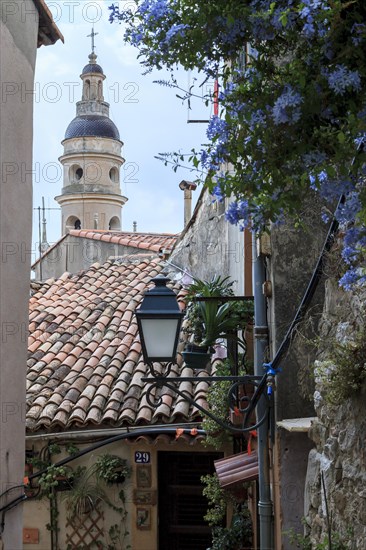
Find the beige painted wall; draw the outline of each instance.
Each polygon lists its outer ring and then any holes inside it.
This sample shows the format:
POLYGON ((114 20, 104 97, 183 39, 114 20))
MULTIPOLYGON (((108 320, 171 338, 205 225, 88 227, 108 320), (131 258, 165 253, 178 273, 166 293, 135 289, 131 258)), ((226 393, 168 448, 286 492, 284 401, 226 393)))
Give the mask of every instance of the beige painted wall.
MULTIPOLYGON (((64 272, 76 273, 81 270, 87 269, 93 264, 97 262, 103 264, 109 257, 128 255, 141 254, 142 250, 138 248, 129 247, 103 241, 98 241, 90 239, 75 237, 69 234, 53 248, 48 253, 42 260, 41 265, 38 261, 34 270, 36 280, 46 280, 50 278, 59 278, 64 272)), ((152 252, 146 251, 146 254, 156 255, 152 252)))
MULTIPOLYGON (((194 446, 178 441, 170 443, 159 442, 153 445, 145 442, 129 443, 122 441, 101 448, 71 463, 73 468, 79 465, 90 466, 96 459, 98 455, 106 453, 115 454, 127 459, 132 468, 131 478, 126 480, 123 485, 106 487, 110 500, 118 506, 120 504, 117 494, 122 487, 126 497, 126 504, 128 512, 126 527, 130 534, 128 541, 133 550, 158 550, 158 504, 151 505, 151 530, 140 530, 137 526, 136 512, 138 507, 134 501, 134 489, 136 489, 136 471, 138 466, 135 462, 135 451, 149 452, 151 457, 151 491, 158 491, 157 467, 159 451, 191 452, 210 452, 209 448, 197 442, 194 446)), ((50 550, 50 534, 45 527, 50 519, 47 498, 41 501, 31 500, 24 504, 24 525, 28 528, 39 529, 39 544, 24 544, 24 550, 50 550)), ((65 503, 62 499, 62 495, 66 496, 66 492, 59 494, 58 500, 59 504, 59 545, 62 550, 66 550, 66 516, 65 503)), ((104 525, 106 532, 112 524, 119 522, 119 515, 104 504, 104 514, 105 518, 104 525)), ((29 440, 27 446, 39 451, 47 442, 29 440)), ((86 443, 79 444, 76 440, 73 440, 77 447, 82 450, 92 445, 94 441, 90 440, 86 443)), ((67 455, 63 453, 54 457, 54 463, 67 455)))
MULTIPOLYGON (((1 174, 0 197, 0 233, 2 253, 0 267, 0 320, 1 326, 0 361, 0 454, 0 491, 22 484, 24 473, 24 440, 26 341, 28 312, 32 208, 32 174, 33 96, 30 92, 33 88, 38 28, 38 14, 32 1, 11 0, 13 2, 1 2, 0 10, 1 14, 0 29, 1 33, 0 56, 2 99, 0 109, 0 152, 1 174)), ((5 550, 15 550, 22 547, 22 506, 18 506, 6 514, 3 541, 5 550)), ((10 492, 7 500, 12 500, 24 492, 18 488, 10 492)))

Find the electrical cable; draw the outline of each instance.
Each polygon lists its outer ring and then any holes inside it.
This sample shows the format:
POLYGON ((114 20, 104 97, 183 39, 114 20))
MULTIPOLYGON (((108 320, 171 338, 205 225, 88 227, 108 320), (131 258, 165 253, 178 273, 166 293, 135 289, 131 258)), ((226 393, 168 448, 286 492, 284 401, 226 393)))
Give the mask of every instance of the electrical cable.
MULTIPOLYGON (((52 465, 56 467, 62 466, 95 450, 118 441, 132 437, 137 437, 141 435, 146 435, 146 429, 142 429, 120 434, 98 442, 91 446, 52 465)), ((28 498, 25 494, 23 494, 0 508, 0 513, 4 514, 9 510, 28 498)), ((158 435, 166 433, 169 434, 177 434, 177 428, 165 427, 161 427, 157 429, 149 429, 148 433, 154 435, 158 435)), ((192 434, 192 429, 182 428, 180 434, 193 435, 206 435, 205 430, 199 429, 194 429, 194 434, 192 434)), ((48 468, 45 468, 37 472, 28 476, 29 481, 38 477, 47 472, 48 468)), ((6 491, 0 497, 7 493, 6 491)))
MULTIPOLYGON (((346 195, 342 194, 339 199, 321 252, 311 278, 295 315, 279 348, 278 349, 273 360, 267 365, 276 372, 278 371, 278 366, 283 356, 288 349, 290 345, 295 328, 303 318, 303 316, 307 309, 314 294, 323 273, 323 266, 326 253, 330 250, 333 244, 339 227, 339 223, 336 217, 337 210, 346 202, 346 195)), ((355 155, 351 163, 351 167, 353 166, 359 153, 364 151, 364 142, 360 141, 355 155)), ((351 178, 351 169, 348 174, 351 178)))
MULTIPOLYGON (((291 343, 292 337, 295 329, 302 319, 308 307, 322 276, 325 256, 332 246, 340 223, 334 217, 329 229, 321 252, 310 280, 300 304, 292 321, 283 340, 270 364, 272 369, 277 370, 282 357, 288 349, 291 343)), ((345 197, 343 194, 338 201, 336 211, 345 201, 345 197)))

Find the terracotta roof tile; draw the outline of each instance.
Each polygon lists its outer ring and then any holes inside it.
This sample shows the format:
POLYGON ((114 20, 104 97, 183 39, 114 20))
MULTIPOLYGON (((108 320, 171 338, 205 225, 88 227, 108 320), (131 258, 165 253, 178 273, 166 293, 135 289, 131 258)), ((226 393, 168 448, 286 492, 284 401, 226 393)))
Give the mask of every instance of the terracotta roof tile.
MULTIPOLYGON (((107 261, 103 265, 95 264, 85 271, 72 275, 66 273, 56 280, 51 279, 42 284, 32 285, 33 296, 30 301, 30 327, 27 387, 28 410, 27 415, 27 429, 31 431, 113 425, 145 424, 162 421, 171 422, 175 419, 186 423, 201 418, 201 413, 166 388, 158 389, 163 401, 156 410, 147 399, 147 384, 141 380, 149 371, 142 358, 141 348, 134 311, 140 302, 146 289, 151 287, 150 280, 164 269, 164 262, 159 259, 144 256, 130 261, 117 259, 107 261)), ((169 376, 180 384, 180 389, 206 406, 207 383, 203 380, 195 386, 191 383, 179 383, 179 373, 186 375, 193 374, 190 369, 175 366, 169 376)), ((173 244, 174 236, 153 236, 149 241, 144 234, 125 234, 120 232, 111 236, 111 240, 126 238, 153 246, 163 237, 173 244)), ((95 232, 79 232, 79 237, 94 238, 95 232)), ((164 367, 156 363, 156 369, 162 371, 164 367)), ((180 287, 174 283, 174 289, 178 292, 180 287)), ((182 359, 179 354, 178 359, 182 365, 182 359)))
POLYGON ((80 230, 71 230, 70 235, 74 237, 85 238, 99 241, 103 241, 123 246, 125 246, 158 252, 163 249, 170 250, 174 245, 179 235, 169 234, 157 234, 135 233, 131 233, 119 231, 108 231, 96 230, 92 231, 80 230))
POLYGON ((245 453, 240 453, 218 460, 214 463, 220 486, 225 489, 234 490, 234 491, 242 486, 243 482, 258 479, 258 459, 257 452, 253 451, 251 454, 245 453))

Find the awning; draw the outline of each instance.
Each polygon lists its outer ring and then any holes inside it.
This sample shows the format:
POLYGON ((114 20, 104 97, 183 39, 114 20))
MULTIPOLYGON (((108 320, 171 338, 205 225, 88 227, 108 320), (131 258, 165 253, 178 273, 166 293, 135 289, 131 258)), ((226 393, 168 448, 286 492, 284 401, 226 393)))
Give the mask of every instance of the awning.
POLYGON ((258 459, 257 452, 254 451, 249 454, 245 452, 236 454, 226 458, 220 459, 214 462, 215 468, 219 479, 220 487, 227 489, 238 489, 242 484, 244 482, 252 481, 258 479, 258 459))

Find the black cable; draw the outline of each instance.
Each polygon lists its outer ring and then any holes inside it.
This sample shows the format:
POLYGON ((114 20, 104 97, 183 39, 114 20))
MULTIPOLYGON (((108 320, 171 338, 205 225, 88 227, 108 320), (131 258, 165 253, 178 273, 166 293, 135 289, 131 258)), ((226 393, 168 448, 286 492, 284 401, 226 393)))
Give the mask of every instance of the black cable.
MULTIPOLYGON (((98 442, 87 448, 52 465, 56 467, 62 466, 99 448, 121 440, 133 437, 137 437, 140 435, 157 435, 164 433, 176 434, 177 428, 165 427, 159 427, 161 428, 147 430, 142 428, 131 432, 122 433, 98 442)), ((24 494, 0 508, 0 513, 4 514, 9 510, 21 502, 29 498, 24 494)), ((47 472, 48 468, 45 468, 27 477, 31 480, 39 477, 47 472)), ((206 431, 198 428, 194 435, 206 435, 206 431)), ((183 428, 183 434, 191 435, 192 428, 183 428)), ((21 488, 25 486, 17 486, 21 488)), ((6 491, 2 496, 9 491, 6 491)))
POLYGON ((24 486, 24 484, 19 485, 13 486, 7 489, 7 490, 0 494, 0 498, 4 497, 5 495, 13 490, 20 488, 23 488, 24 486))
MULTIPOLYGON (((316 265, 309 283, 295 316, 286 334, 271 363, 272 368, 276 371, 283 355, 287 351, 292 339, 293 333, 296 327, 302 319, 308 307, 316 289, 323 273, 323 267, 326 254, 331 248, 333 244, 340 224, 336 218, 336 211, 346 202, 346 197, 343 193, 339 199, 334 213, 332 222, 329 228, 323 247, 316 265)), ((351 167, 353 166, 359 153, 365 150, 364 144, 362 140, 358 146, 356 154, 351 163, 351 167)))
MULTIPOLYGON (((303 318, 322 276, 325 257, 333 245, 337 231, 338 231, 339 223, 334 216, 330 226, 321 252, 311 278, 300 304, 287 332, 271 363, 272 368, 276 370, 283 356, 290 346, 294 330, 303 318)), ((342 195, 339 200, 335 211, 345 202, 345 195, 342 195)))

